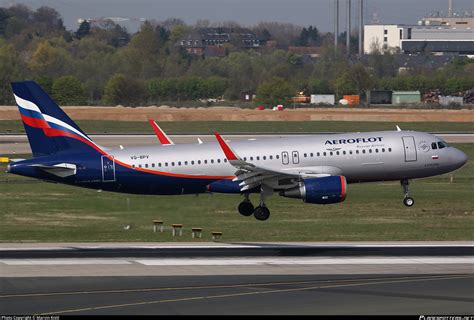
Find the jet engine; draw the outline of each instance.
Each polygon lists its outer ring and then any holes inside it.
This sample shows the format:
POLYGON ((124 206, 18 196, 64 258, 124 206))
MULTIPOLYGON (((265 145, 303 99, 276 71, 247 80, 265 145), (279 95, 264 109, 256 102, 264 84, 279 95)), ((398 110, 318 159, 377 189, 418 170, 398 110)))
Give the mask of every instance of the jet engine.
POLYGON ((306 179, 300 182, 298 186, 280 192, 281 196, 285 197, 303 199, 304 202, 318 204, 329 204, 341 202, 345 200, 345 198, 347 187, 347 183, 344 176, 331 176, 327 177, 306 179))

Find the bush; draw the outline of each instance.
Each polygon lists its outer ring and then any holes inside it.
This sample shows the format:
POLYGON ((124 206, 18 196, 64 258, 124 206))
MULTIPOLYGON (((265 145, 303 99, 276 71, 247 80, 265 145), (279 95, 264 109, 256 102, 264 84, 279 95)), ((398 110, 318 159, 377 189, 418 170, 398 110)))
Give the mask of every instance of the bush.
POLYGON ((85 91, 80 80, 73 76, 65 76, 57 79, 53 82, 51 91, 54 99, 58 104, 63 105, 82 105, 86 104, 85 91))
POLYGON ((115 105, 120 104, 129 106, 132 105, 139 105, 143 103, 145 99, 144 98, 146 94, 144 83, 138 80, 134 79, 127 78, 121 74, 115 74, 108 80, 104 88, 103 103, 109 105, 115 105))
POLYGON ((264 104, 270 106, 274 106, 280 104, 288 104, 291 102, 291 98, 295 95, 296 91, 288 82, 281 78, 276 77, 262 83, 258 88, 256 94, 256 98, 255 102, 258 104, 264 104))

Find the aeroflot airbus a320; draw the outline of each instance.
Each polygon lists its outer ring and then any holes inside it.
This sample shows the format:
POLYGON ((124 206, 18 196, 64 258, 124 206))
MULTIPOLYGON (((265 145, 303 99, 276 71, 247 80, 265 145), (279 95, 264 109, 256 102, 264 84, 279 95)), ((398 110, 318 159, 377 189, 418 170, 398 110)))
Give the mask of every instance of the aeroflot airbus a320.
POLYGON ((8 171, 15 174, 82 187, 125 193, 160 195, 178 195, 210 192, 242 194, 245 198, 238 206, 238 212, 245 216, 254 215, 257 220, 269 219, 270 212, 265 203, 266 199, 275 192, 284 197, 297 198, 312 204, 331 204, 345 201, 348 183, 399 180, 403 188, 405 206, 413 206, 414 200, 409 196, 408 179, 429 177, 446 173, 462 167, 468 159, 464 153, 431 134, 412 131, 391 131, 286 137, 227 142, 216 132, 216 143, 174 144, 152 120, 151 123, 160 141, 161 145, 110 149, 99 146, 88 137, 35 82, 28 81, 12 83, 14 94, 33 154, 33 159, 16 161, 9 164, 8 171), (249 193, 260 193, 259 205, 255 208, 249 199, 249 193))

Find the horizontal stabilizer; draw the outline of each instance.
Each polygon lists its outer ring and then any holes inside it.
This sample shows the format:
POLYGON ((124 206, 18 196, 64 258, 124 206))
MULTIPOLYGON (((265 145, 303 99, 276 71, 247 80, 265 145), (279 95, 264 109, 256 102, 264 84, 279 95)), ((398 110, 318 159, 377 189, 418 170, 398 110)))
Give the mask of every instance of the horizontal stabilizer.
POLYGON ((50 166, 39 164, 35 164, 31 165, 31 166, 39 169, 48 173, 61 177, 67 177, 76 174, 77 168, 75 164, 63 163, 55 165, 50 166))

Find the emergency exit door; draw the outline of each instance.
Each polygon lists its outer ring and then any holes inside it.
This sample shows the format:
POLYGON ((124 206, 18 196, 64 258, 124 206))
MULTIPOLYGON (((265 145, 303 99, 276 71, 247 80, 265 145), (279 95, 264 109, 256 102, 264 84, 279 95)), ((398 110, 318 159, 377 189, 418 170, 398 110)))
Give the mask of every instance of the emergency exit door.
POLYGON ((107 156, 103 156, 101 157, 102 175, 102 181, 105 182, 111 182, 116 180, 115 175, 115 164, 114 159, 112 156, 110 160, 107 156))

